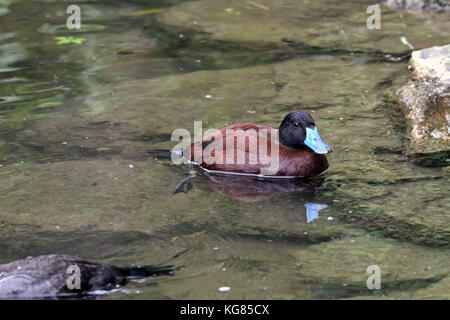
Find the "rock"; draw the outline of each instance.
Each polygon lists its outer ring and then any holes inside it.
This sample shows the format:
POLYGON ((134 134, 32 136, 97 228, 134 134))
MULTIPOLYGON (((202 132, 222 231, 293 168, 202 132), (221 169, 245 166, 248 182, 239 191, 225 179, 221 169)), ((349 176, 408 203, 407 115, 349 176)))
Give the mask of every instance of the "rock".
MULTIPOLYGON (((448 275, 447 265, 449 261, 447 255, 442 255, 442 250, 429 250, 409 244, 404 244, 391 240, 372 237, 359 237, 342 239, 311 246, 306 250, 299 251, 293 255, 298 265, 297 277, 298 281, 292 285, 300 286, 309 283, 319 282, 323 285, 326 284, 327 289, 333 288, 335 296, 341 298, 364 299, 373 298, 389 299, 394 297, 406 299, 422 297, 428 293, 428 296, 442 296, 442 282, 448 275), (369 265, 378 267, 380 272, 380 289, 368 290, 367 281, 374 271, 367 273, 369 265), (432 292, 428 292, 428 288, 434 288, 432 292), (328 265, 325 269, 319 266, 328 265)), ((315 298, 325 298, 326 294, 321 295, 320 290, 315 290, 315 298)))
POLYGON ((420 300, 428 299, 441 300, 448 299, 448 292, 450 285, 450 277, 447 276, 447 277, 438 282, 434 284, 430 285, 430 287, 418 290, 418 291, 413 294, 412 299, 422 299, 420 300))
POLYGON ((364 236, 360 237, 340 239, 325 243, 310 246, 307 250, 300 250, 294 255, 299 264, 299 278, 318 281, 334 283, 345 283, 349 286, 359 287, 368 294, 370 293, 366 286, 366 281, 368 277, 367 268, 372 265, 377 265, 381 272, 381 290, 398 290, 398 284, 402 282, 411 282, 411 284, 428 279, 431 283, 436 282, 448 274, 448 265, 450 261, 448 255, 443 255, 441 250, 425 248, 409 244, 401 243, 395 240, 364 236), (321 268, 317 266, 326 264, 329 268, 321 268))
MULTIPOLYGON (((21 225, 39 226, 40 231, 56 231, 65 232, 93 227, 98 230, 128 231, 126 230, 142 231, 151 233, 166 226, 173 218, 167 216, 167 212, 174 213, 179 212, 180 203, 173 202, 173 206, 165 200, 179 177, 178 171, 167 166, 149 161, 142 162, 133 161, 134 169, 129 168, 130 160, 110 160, 106 161, 67 161, 44 164, 35 164, 27 163, 18 166, 12 165, 1 168, 0 177, 3 181, 0 191, 2 203, 2 220, 12 230, 21 225), (152 181, 164 181, 166 178, 166 183, 151 184, 152 181)), ((195 200, 195 192, 190 192, 186 204, 195 200)))
POLYGON ((387 0, 387 6, 393 9, 400 9, 410 11, 434 10, 445 11, 450 11, 450 2, 446 0, 387 0))
POLYGON ((441 83, 450 83, 450 44, 443 46, 437 46, 412 52, 410 63, 417 78, 422 82, 431 81, 441 83))
MULTIPOLYGON (((411 300, 448 300, 448 292, 450 284, 450 277, 448 276, 440 280, 439 280, 424 287, 415 291, 397 291, 393 292, 386 296, 380 296, 377 298, 385 300, 389 299, 394 300, 394 299, 411 300)), ((353 297, 350 299, 366 299, 368 297, 360 296, 358 297, 353 297)), ((370 298, 373 299, 373 296, 370 298)), ((432 268, 428 269, 431 270, 432 268)))
MULTIPOLYGON (((359 160, 352 164, 345 162, 333 162, 328 173, 329 175, 322 188, 326 190, 334 189, 333 196, 338 199, 348 199, 343 203, 337 204, 337 218, 359 226, 369 231, 379 232, 387 237, 432 247, 448 247, 450 242, 450 204, 448 200, 448 180, 434 168, 411 169, 411 164, 404 166, 391 160, 386 163, 382 161, 365 161, 359 160)), ((379 159, 389 159, 385 156, 379 159)))
MULTIPOLYGON (((426 17, 416 17, 405 15, 402 20, 408 27, 400 26, 398 14, 381 7, 381 29, 372 30, 367 27, 367 20, 370 15, 366 12, 371 3, 356 5, 351 1, 340 1, 336 3, 322 0, 318 1, 259 0, 257 5, 250 1, 230 0, 225 3, 220 0, 202 0, 185 2, 170 8, 157 16, 157 24, 166 34, 170 34, 172 39, 179 42, 179 46, 191 46, 202 49, 206 46, 210 49, 220 47, 225 51, 229 50, 237 46, 252 50, 261 54, 266 54, 270 51, 277 51, 279 56, 293 55, 299 52, 336 52, 377 53, 381 52, 400 53, 410 50, 399 39, 400 35, 406 37, 412 44, 424 47, 440 43, 438 37, 427 37, 427 35, 438 35, 430 27, 424 24, 426 17), (182 40, 179 39, 179 34, 183 34, 182 40)), ((435 21, 446 20, 446 16, 441 15, 434 17, 435 21)), ((277 58, 277 54, 272 54, 272 61, 277 58)))
POLYGON ((450 128, 450 121, 449 108, 450 98, 448 94, 450 91, 450 84, 435 84, 411 82, 411 83, 399 89, 397 93, 409 111, 407 115, 411 122, 411 136, 415 139, 433 138, 445 140, 449 140, 450 128))
POLYGON ((399 99, 406 107, 406 115, 409 127, 408 130, 412 139, 408 146, 408 154, 418 156, 437 153, 437 161, 431 161, 431 164, 437 164, 448 165, 448 160, 450 153, 450 45, 439 47, 434 47, 413 52, 410 62, 412 68, 416 79, 402 87, 396 92, 399 99))
POLYGON ((45 298, 75 296, 98 290, 110 290, 126 283, 129 277, 138 278, 144 278, 158 275, 169 274, 173 274, 174 271, 167 267, 158 268, 149 266, 125 268, 119 268, 114 266, 86 261, 76 256, 62 255, 41 255, 43 256, 31 257, 0 265, 0 298, 14 298, 18 299, 31 298, 45 298), (79 287, 68 288, 67 282, 76 285, 76 281, 70 282, 69 278, 76 275, 77 269, 79 273, 79 287))

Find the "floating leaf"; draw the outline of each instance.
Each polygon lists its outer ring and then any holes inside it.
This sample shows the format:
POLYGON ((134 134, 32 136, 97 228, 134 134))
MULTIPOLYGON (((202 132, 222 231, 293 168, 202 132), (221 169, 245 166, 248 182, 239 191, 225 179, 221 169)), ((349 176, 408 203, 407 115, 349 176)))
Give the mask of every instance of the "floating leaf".
POLYGON ((412 51, 414 48, 403 35, 402 37, 400 37, 401 42, 405 45, 409 46, 412 51))
POLYGON ((57 40, 57 45, 61 45, 70 44, 72 43, 80 45, 81 44, 87 39, 83 38, 75 38, 71 36, 67 37, 61 36, 53 38, 56 40, 57 40))
POLYGON ((71 42, 78 44, 82 44, 85 40, 85 38, 77 38, 75 39, 71 42))

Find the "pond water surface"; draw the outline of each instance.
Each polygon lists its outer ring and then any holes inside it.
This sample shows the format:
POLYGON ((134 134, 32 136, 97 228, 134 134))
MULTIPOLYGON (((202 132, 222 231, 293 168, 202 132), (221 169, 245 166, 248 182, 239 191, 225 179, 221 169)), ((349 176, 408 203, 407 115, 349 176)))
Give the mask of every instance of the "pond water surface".
MULTIPOLYGON (((450 223, 449 172, 446 166, 418 162, 404 155, 407 137, 401 109, 393 102, 392 94, 410 78, 407 65, 409 49, 398 38, 409 29, 403 19, 414 22, 414 29, 423 31, 413 43, 417 48, 446 43, 441 31, 429 27, 429 21, 389 11, 385 21, 394 35, 362 44, 360 50, 324 46, 321 42, 282 49, 237 45, 228 39, 216 42, 184 41, 190 34, 161 28, 154 19, 180 1, 78 1, 82 11, 82 30, 70 31, 65 28, 67 1, 28 1, 0 0, 0 240, 0 263, 42 254, 75 254, 92 261, 121 265, 173 265, 179 269, 175 275, 133 282, 103 299, 219 299, 449 298, 449 251, 450 223), (176 144, 170 140, 172 131, 181 127, 193 132, 194 120, 203 121, 204 129, 219 128, 232 123, 252 122, 277 127, 286 113, 302 108, 315 118, 323 140, 336 150, 328 158, 331 166, 322 176, 301 187, 285 182, 268 184, 261 181, 198 175, 173 195, 172 190, 189 172, 188 166, 174 164, 148 150, 169 150, 176 144), (369 290, 366 285, 368 266, 377 265, 381 271, 381 290, 369 290), (58 37, 83 38, 82 43, 58 44, 58 37), (386 43, 399 47, 387 52, 379 49, 386 43)), ((346 9, 365 18, 366 3, 342 1, 346 9)), ((346 26, 346 16, 341 19, 331 11, 322 14, 346 26)))

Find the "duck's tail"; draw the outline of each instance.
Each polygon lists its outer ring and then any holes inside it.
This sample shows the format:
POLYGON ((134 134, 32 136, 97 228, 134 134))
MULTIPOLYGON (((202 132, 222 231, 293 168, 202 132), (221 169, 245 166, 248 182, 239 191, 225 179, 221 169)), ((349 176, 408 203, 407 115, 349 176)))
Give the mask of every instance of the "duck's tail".
POLYGON ((129 279, 140 279, 144 278, 160 276, 165 275, 174 275, 176 270, 171 266, 163 266, 159 267, 155 266, 136 266, 134 267, 130 267, 120 268, 121 272, 129 279))

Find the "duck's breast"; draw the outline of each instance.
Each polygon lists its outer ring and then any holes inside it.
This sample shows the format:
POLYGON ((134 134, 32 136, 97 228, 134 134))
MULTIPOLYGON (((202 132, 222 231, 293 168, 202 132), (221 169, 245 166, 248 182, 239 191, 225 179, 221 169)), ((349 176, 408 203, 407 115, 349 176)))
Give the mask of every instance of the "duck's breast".
POLYGON ((329 166, 326 156, 322 154, 318 154, 309 149, 296 150, 280 145, 280 169, 277 175, 288 176, 295 176, 308 177, 315 176, 321 173, 326 170, 329 166))

